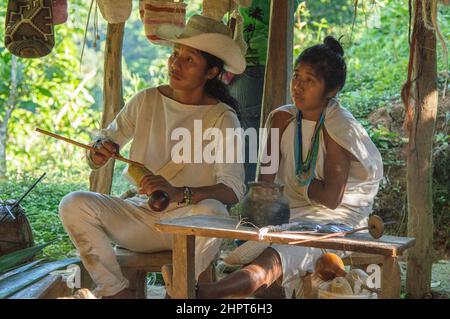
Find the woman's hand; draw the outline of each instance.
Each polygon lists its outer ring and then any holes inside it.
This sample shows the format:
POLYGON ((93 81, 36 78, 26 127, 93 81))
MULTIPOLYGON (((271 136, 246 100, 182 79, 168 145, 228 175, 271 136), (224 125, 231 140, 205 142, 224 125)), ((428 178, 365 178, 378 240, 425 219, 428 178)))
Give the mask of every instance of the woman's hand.
POLYGON ((110 158, 115 157, 113 156, 119 155, 119 146, 116 144, 112 142, 105 139, 101 139, 101 140, 96 141, 93 146, 97 150, 95 151, 90 151, 89 155, 92 161, 95 165, 102 166, 106 164, 110 158))
POLYGON ((182 201, 184 197, 183 190, 182 188, 174 187, 163 177, 159 175, 145 175, 140 182, 140 188, 138 191, 139 194, 144 194, 149 195, 155 191, 160 190, 166 192, 169 196, 171 202, 177 202, 177 203, 182 201))

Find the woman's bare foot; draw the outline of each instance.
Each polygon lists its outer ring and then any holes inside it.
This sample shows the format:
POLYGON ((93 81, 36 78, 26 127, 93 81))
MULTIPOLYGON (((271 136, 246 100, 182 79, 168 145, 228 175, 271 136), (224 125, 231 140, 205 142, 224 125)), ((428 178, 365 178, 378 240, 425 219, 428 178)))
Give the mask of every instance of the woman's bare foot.
POLYGON ((136 297, 135 293, 131 290, 127 288, 125 288, 116 294, 111 296, 103 296, 102 299, 136 299, 136 297))

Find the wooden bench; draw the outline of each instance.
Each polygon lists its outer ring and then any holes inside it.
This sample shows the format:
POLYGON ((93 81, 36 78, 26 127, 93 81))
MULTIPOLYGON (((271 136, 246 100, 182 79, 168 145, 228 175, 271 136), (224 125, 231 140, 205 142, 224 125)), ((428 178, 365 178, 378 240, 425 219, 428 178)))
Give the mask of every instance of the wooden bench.
MULTIPOLYGON (((234 219, 209 216, 192 216, 164 221, 154 224, 156 228, 163 232, 172 233, 174 237, 173 246, 173 281, 176 298, 195 298, 195 282, 192 270, 194 266, 195 249, 195 236, 223 238, 259 241, 259 233, 253 228, 240 226, 239 221, 234 219)), ((344 237, 337 237, 317 240, 317 235, 303 234, 268 233, 262 241, 280 244, 288 244, 295 241, 309 240, 297 245, 335 250, 349 251, 382 256, 381 298, 400 298, 400 268, 398 262, 398 258, 405 250, 414 245, 416 239, 404 237, 384 236, 375 240, 367 233, 357 233, 344 237)), ((355 255, 346 260, 347 263, 352 261, 355 266, 358 260, 355 255)), ((371 261, 381 261, 380 257, 374 256, 371 261)), ((365 264, 368 259, 364 259, 365 264)))
POLYGON ((62 278, 62 276, 58 275, 49 274, 40 280, 30 285, 18 292, 7 298, 10 299, 53 299, 61 297, 66 297, 72 295, 73 291, 72 289, 68 288, 67 284, 62 278))
MULTIPOLYGON (((147 299, 147 274, 150 272, 161 272, 161 266, 172 264, 172 251, 166 251, 151 253, 138 253, 119 247, 115 247, 115 253, 123 274, 130 282, 129 288, 135 291, 135 295, 136 299, 147 299)), ((204 272, 200 276, 199 281, 204 282, 211 282, 215 280, 215 271, 214 262, 212 262, 204 272)))
POLYGON ((147 299, 147 274, 150 272, 160 272, 163 265, 172 263, 172 251, 167 251, 151 253, 136 253, 123 248, 116 247, 115 250, 116 256, 121 268, 123 275, 129 280, 130 284, 129 289, 134 290, 136 295, 136 299, 147 299))

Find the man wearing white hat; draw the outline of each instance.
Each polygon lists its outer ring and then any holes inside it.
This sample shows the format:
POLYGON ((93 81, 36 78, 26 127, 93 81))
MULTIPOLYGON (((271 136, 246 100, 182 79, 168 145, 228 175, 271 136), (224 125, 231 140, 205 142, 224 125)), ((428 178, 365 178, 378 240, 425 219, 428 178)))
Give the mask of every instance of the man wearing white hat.
MULTIPOLYGON (((88 154, 89 165, 94 169, 101 167, 126 144, 132 141, 129 159, 142 163, 156 175, 146 175, 138 186, 140 194, 125 200, 112 196, 90 192, 75 192, 66 196, 60 204, 60 216, 64 226, 78 250, 83 263, 97 285, 95 292, 96 296, 126 298, 134 295, 128 288, 128 281, 122 274, 110 242, 136 252, 154 252, 172 249, 172 236, 158 232, 153 224, 161 219, 182 217, 188 215, 228 215, 225 205, 237 203, 245 193, 243 163, 227 163, 219 160, 212 163, 186 163, 174 165, 172 151, 175 142, 171 138, 173 131, 182 128, 192 132, 195 121, 202 121, 203 129, 218 128, 224 136, 227 128, 235 129, 240 127, 236 113, 237 103, 228 93, 226 87, 218 78, 224 70, 238 74, 242 73, 246 66, 243 54, 231 36, 231 31, 221 22, 206 17, 195 15, 189 21, 184 29, 171 25, 163 25, 157 31, 157 36, 174 45, 173 52, 169 59, 169 84, 140 91, 125 106, 110 125, 102 131, 95 144, 97 151, 88 154), (172 200, 168 209, 162 213, 152 212, 147 203, 147 196, 156 190, 164 190, 172 200)), ((206 269, 219 250, 220 241, 216 239, 198 238, 196 242, 196 279, 206 269)), ((234 155, 240 146, 235 143, 234 155)))

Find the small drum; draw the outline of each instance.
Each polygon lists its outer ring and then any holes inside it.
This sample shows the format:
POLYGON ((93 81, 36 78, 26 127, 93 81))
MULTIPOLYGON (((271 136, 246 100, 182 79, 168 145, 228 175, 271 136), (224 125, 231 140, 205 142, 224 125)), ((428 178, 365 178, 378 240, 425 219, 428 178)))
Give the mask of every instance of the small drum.
POLYGON ((0 201, 0 256, 22 249, 29 247, 34 245, 34 241, 31 226, 25 214, 23 207, 19 205, 13 209, 12 208, 15 203, 14 199, 5 201, 0 201), (15 217, 14 220, 6 208, 7 206, 15 217))

